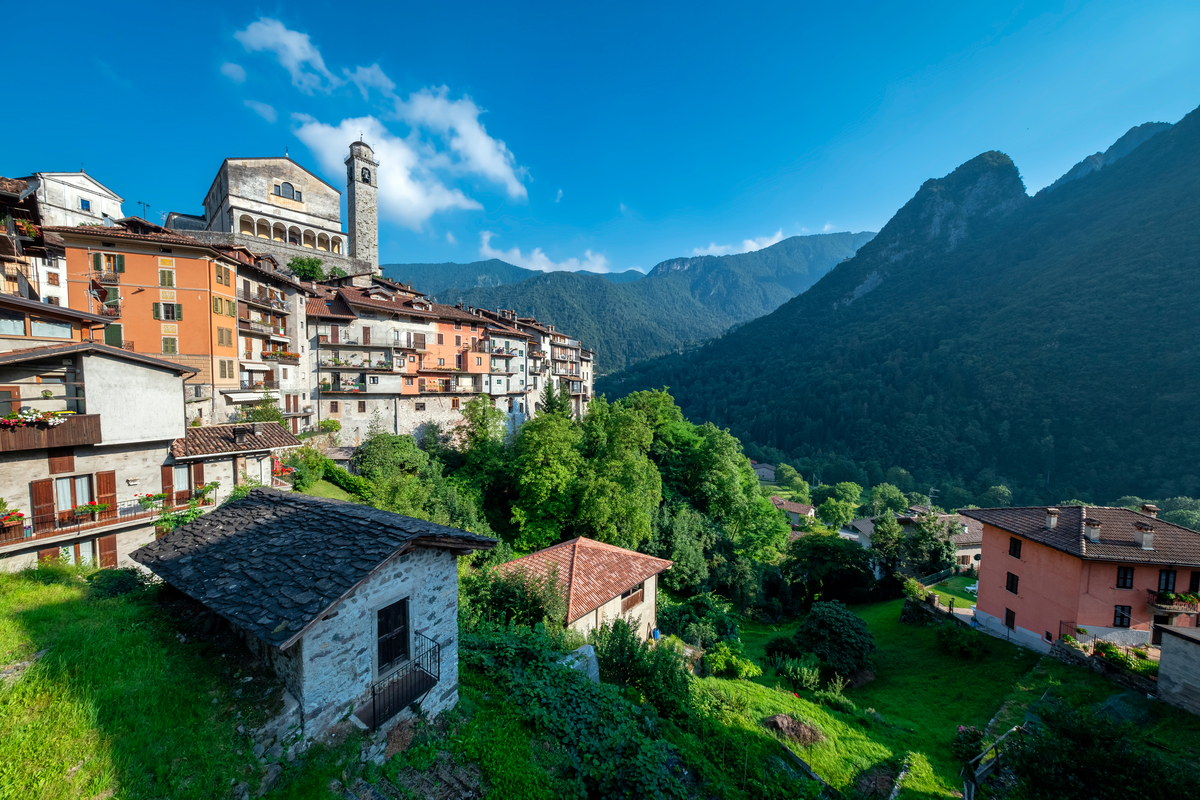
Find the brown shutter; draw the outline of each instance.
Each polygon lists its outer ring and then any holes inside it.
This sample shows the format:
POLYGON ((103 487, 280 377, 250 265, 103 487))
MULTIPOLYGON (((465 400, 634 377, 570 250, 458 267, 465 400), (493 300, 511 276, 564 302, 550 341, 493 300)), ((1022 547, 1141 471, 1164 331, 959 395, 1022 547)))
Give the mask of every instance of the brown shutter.
POLYGON ((117 565, 117 556, 116 535, 110 535, 98 539, 99 563, 101 568, 115 568, 117 565))
POLYGON ((339 332, 339 325, 335 324, 330 324, 330 343, 336 343, 340 341, 339 332))
POLYGON ((162 493, 166 495, 165 502, 166 507, 172 507, 174 498, 173 473, 173 467, 168 465, 161 466, 161 473, 162 493))
POLYGON ((205 483, 204 474, 204 465, 202 462, 198 462, 193 465, 192 471, 193 489, 197 490, 203 487, 205 483))
POLYGON ((42 531, 51 530, 55 527, 55 518, 53 481, 48 478, 31 482, 31 501, 33 528, 35 534, 42 531))
POLYGON ((369 345, 371 342, 371 328, 364 326, 362 329, 362 345, 369 345))
POLYGON ((50 448, 48 452, 49 460, 49 474, 54 474, 71 473, 75 471, 74 466, 74 459, 73 448, 69 447, 64 447, 60 448, 50 448))
POLYGON ((115 471, 103 471, 95 474, 97 502, 101 504, 108 504, 109 508, 99 514, 99 520, 115 519, 118 515, 117 507, 116 484, 115 471))
POLYGON ((41 563, 52 561, 59 558, 61 554, 59 548, 51 548, 38 551, 38 562, 41 563))

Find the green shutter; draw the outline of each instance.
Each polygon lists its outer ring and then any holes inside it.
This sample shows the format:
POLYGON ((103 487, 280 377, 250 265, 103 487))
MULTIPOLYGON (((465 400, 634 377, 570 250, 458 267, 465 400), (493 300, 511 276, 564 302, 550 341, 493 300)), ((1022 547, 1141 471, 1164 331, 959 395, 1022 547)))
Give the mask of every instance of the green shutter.
POLYGON ((161 319, 161 304, 158 302, 153 302, 153 317, 156 321, 161 319))
POLYGON ((118 324, 110 324, 104 330, 104 336, 105 344, 119 348, 123 347, 122 326, 118 324))
POLYGON ((214 313, 221 313, 221 302, 219 298, 213 298, 213 309, 214 313))
POLYGON ((119 273, 125 273, 125 256, 122 254, 118 254, 116 258, 117 265, 115 270, 119 273))
POLYGON ((102 255, 99 253, 93 253, 93 265, 95 271, 102 271, 102 255))
POLYGON ((180 304, 175 304, 175 319, 178 321, 182 320, 182 309, 184 307, 180 304))

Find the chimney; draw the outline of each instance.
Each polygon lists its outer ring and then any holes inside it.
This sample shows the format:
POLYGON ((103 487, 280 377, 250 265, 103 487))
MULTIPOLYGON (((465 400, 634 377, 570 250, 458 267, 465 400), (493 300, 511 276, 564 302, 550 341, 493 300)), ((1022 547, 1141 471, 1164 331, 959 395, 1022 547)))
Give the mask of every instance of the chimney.
POLYGON ((1095 542, 1100 542, 1100 536, 1101 522, 1091 518, 1084 518, 1085 532, 1085 536, 1088 541, 1095 542))
POLYGON ((1051 507, 1046 509, 1045 527, 1048 529, 1053 529, 1056 527, 1059 510, 1051 507))
POLYGON ((265 423, 261 422, 253 422, 253 434, 256 436, 263 436, 263 428, 265 423))
POLYGON ((246 437, 248 429, 244 427, 239 426, 233 428, 233 433, 236 444, 241 445, 246 444, 246 437))
POLYGON ((1154 550, 1153 542, 1154 534, 1154 526, 1148 523, 1139 521, 1135 525, 1138 531, 1138 540, 1143 550, 1154 550))
POLYGON ((1147 503, 1141 505, 1141 511, 1148 516, 1153 518, 1157 518, 1157 515, 1160 509, 1155 505, 1147 503))

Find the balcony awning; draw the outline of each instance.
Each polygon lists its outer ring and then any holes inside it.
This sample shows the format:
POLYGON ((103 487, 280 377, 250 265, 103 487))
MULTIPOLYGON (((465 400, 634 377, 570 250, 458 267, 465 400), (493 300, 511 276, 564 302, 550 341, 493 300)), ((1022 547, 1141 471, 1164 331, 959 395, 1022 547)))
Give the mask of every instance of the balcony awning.
POLYGON ((267 372, 271 370, 271 367, 262 362, 242 361, 241 360, 240 365, 243 370, 252 371, 267 372))
POLYGON ((277 342, 284 343, 289 343, 290 339, 288 337, 279 335, 280 334, 272 333, 270 335, 270 339, 277 342))
POLYGON ((227 402, 236 404, 241 403, 256 403, 260 401, 264 392, 247 392, 227 392, 223 394, 227 402))

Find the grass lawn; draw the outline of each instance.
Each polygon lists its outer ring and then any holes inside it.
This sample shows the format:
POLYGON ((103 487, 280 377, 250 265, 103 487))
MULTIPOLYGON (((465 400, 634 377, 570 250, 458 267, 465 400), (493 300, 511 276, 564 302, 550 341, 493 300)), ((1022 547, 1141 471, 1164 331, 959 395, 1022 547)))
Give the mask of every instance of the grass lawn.
POLYGON ((938 650, 933 628, 904 625, 898 621, 903 599, 852 607, 873 632, 878 649, 874 657, 876 680, 846 694, 858 710, 845 714, 813 703, 812 693, 800 692, 800 699, 773 689, 783 683, 767 666, 764 647, 769 638, 794 633, 800 621, 774 626, 746 622, 740 633, 746 655, 764 667, 767 674, 753 681, 764 689, 752 689, 748 683, 715 679, 725 685, 742 683, 762 716, 794 710, 824 730, 830 740, 814 747, 806 757, 817 772, 841 790, 851 785, 857 774, 883 762, 897 762, 909 754, 911 769, 902 797, 948 797, 961 790, 957 763, 949 747, 959 724, 985 727, 1010 692, 1038 661, 1038 654, 999 640, 987 639, 990 655, 980 662, 965 662, 938 650))
POLYGON ((978 579, 964 575, 959 575, 948 578, 932 587, 932 591, 938 594, 943 603, 948 605, 950 599, 954 598, 956 608, 964 608, 968 609, 977 602, 976 596, 966 592, 966 587, 976 583, 978 579))
POLYGON ((304 493, 313 496, 354 502, 354 497, 337 486, 323 479, 319 480, 304 493))

